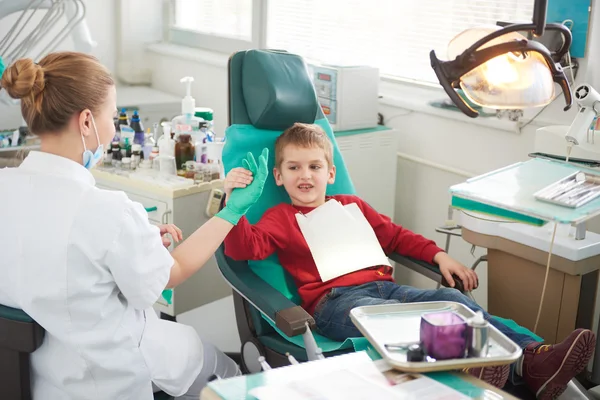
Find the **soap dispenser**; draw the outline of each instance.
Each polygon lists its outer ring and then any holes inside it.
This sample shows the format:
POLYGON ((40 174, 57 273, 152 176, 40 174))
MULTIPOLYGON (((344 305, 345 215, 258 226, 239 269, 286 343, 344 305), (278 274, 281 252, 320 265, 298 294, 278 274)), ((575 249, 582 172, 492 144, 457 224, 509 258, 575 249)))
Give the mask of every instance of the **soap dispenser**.
POLYGON ((200 122, 204 121, 204 119, 195 116, 195 100, 191 95, 191 86, 194 81, 194 77, 188 77, 181 78, 180 82, 186 84, 186 94, 181 103, 181 115, 175 117, 172 121, 171 126, 175 135, 175 139, 178 140, 180 134, 188 134, 195 138, 199 131, 200 122))

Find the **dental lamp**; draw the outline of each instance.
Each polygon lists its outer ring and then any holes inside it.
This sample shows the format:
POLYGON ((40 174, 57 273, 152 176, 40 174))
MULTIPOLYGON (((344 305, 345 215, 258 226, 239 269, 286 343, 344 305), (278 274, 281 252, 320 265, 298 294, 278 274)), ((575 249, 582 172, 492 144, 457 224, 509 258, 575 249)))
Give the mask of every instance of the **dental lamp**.
POLYGON ((498 109, 511 109, 546 106, 554 99, 554 83, 560 84, 566 103, 565 111, 571 107, 573 101, 570 86, 561 66, 560 61, 570 48, 572 37, 570 30, 565 25, 552 23, 546 25, 547 0, 536 0, 534 5, 533 22, 526 24, 514 24, 503 27, 487 26, 469 29, 456 36, 449 44, 448 53, 450 60, 442 61, 437 58, 434 49, 430 53, 431 64, 442 87, 457 107, 469 117, 476 118, 479 114, 457 93, 456 89, 461 89, 468 99, 478 105, 498 109), (547 30, 556 30, 563 35, 563 45, 553 54, 540 42, 528 39, 519 32, 530 32, 536 37, 540 37, 547 30))

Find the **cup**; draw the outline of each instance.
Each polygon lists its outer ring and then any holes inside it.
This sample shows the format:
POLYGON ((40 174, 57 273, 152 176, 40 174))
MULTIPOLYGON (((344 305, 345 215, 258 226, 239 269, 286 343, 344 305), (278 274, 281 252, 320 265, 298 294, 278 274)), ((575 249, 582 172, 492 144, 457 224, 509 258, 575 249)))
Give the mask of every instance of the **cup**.
POLYGON ((447 311, 443 312, 435 312, 422 315, 420 327, 420 340, 425 352, 428 356, 437 360, 464 358, 465 357, 467 341, 467 322, 459 315, 452 311, 447 311))

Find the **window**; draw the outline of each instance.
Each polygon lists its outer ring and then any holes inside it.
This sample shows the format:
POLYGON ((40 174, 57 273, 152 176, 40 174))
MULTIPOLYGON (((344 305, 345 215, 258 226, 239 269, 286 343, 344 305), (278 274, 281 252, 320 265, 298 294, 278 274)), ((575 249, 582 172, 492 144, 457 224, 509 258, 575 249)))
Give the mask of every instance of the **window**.
POLYGON ((429 61, 429 53, 433 48, 440 59, 445 59, 447 45, 454 36, 465 29, 479 25, 488 24, 495 25, 497 21, 520 22, 531 22, 534 0, 285 0, 174 0, 176 9, 173 29, 171 29, 172 40, 178 43, 217 50, 228 53, 245 48, 271 48, 282 49, 299 54, 311 61, 333 64, 356 65, 370 65, 378 67, 382 76, 438 83, 429 61))
POLYGON ((330 64, 367 65, 378 67, 381 75, 430 82, 438 82, 429 62, 429 52, 434 49, 439 59, 446 59, 446 49, 449 42, 455 35, 468 28, 484 24, 494 24, 498 21, 532 21, 533 0, 311 0, 273 0, 268 2, 268 12, 267 47, 287 50, 302 55, 306 58, 330 64))
POLYGON ((253 0, 174 0, 174 8, 172 14, 172 25, 170 31, 170 40, 179 44, 230 53, 244 48, 259 47, 253 32, 253 0))

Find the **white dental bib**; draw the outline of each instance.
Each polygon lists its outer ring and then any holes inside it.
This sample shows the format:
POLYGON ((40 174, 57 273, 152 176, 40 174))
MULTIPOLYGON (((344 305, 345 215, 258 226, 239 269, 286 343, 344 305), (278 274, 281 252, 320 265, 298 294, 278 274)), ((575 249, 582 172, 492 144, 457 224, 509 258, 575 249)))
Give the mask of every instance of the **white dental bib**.
POLYGON ((336 200, 332 199, 307 214, 297 213, 295 216, 301 231, 309 247, 322 281, 325 282, 338 277, 358 270, 381 265, 391 266, 387 257, 383 251, 374 231, 357 204, 353 203, 344 206, 336 200))

